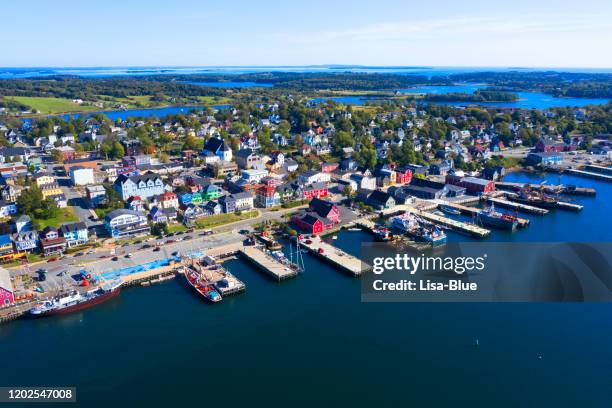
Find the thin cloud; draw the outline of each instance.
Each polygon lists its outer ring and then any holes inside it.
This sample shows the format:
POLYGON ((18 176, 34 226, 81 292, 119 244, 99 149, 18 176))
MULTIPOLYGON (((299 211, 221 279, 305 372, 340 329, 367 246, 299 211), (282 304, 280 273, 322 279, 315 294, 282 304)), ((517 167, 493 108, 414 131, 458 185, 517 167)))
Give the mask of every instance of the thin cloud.
POLYGON ((505 35, 546 33, 589 32, 607 30, 608 34, 612 29, 612 16, 592 15, 580 15, 519 16, 514 18, 504 17, 465 17, 449 19, 420 20, 410 20, 398 22, 379 23, 356 28, 341 30, 333 30, 293 34, 284 34, 276 39, 286 42, 299 43, 320 43, 330 41, 399 41, 451 37, 459 34, 472 35, 505 35))

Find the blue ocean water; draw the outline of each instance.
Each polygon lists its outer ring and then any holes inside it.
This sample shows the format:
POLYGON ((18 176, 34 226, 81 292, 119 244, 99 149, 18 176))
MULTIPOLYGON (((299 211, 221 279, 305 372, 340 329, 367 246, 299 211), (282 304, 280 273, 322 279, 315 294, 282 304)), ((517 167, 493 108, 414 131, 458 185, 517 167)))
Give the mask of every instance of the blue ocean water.
MULTIPOLYGON (((612 336, 612 304, 514 304, 360 303, 360 283, 305 253, 306 271, 295 279, 278 285, 242 260, 229 260, 225 266, 247 284, 247 292, 212 306, 199 301, 179 279, 150 287, 125 289, 118 298, 88 310, 56 318, 17 321, 0 327, 0 343, 4 348, 3 361, 7 369, 0 371, 1 385, 76 385, 79 406, 94 407, 123 406, 193 406, 197 405, 303 407, 338 405, 358 407, 433 406, 515 407, 520 406, 608 406, 609 398, 612 352, 608 342, 612 336), (478 337, 479 347, 472 346, 478 337)), ((586 206, 581 214, 556 211, 533 220, 530 227, 512 234, 495 230, 490 240, 550 240, 609 241, 610 237, 610 183, 561 176, 561 183, 598 188, 598 196, 576 199, 586 206)), ((371 236, 361 232, 342 231, 332 243, 359 257, 362 243, 371 241, 371 236)), ((536 174, 511 173, 507 181, 541 180, 536 174)), ((558 183, 557 175, 546 175, 550 183, 558 183)), ((452 239, 471 239, 453 234, 452 239)))

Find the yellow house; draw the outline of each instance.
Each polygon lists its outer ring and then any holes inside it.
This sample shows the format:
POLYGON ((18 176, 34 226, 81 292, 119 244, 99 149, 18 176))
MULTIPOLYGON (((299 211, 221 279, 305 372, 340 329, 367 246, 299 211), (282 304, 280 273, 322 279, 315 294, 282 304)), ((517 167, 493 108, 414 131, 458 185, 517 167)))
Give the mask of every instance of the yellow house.
POLYGON ((63 194, 63 191, 60 186, 56 183, 50 183, 52 184, 47 184, 40 186, 41 191, 44 199, 47 199, 48 197, 55 196, 63 194))
POLYGON ((55 179, 53 175, 47 174, 39 174, 34 176, 35 181, 37 185, 39 188, 45 185, 51 184, 55 183, 55 179))

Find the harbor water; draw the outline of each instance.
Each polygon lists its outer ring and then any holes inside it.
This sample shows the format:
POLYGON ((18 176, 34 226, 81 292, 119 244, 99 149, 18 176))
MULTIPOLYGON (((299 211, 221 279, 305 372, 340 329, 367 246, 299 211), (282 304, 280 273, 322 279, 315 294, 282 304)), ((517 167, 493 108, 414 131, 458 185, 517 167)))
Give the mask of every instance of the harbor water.
MULTIPOLYGON (((609 396, 612 353, 612 304, 512 304, 360 303, 360 282, 305 253, 306 271, 297 278, 278 284, 244 261, 235 258, 224 265, 248 286, 246 292, 213 305, 204 303, 190 292, 179 278, 157 285, 124 289, 119 297, 96 307, 72 315, 36 320, 23 320, 0 326, 0 342, 3 346, 5 369, 0 372, 0 385, 77 386, 78 405, 90 407, 127 406, 194 406, 198 405, 239 406, 431 406, 435 404, 508 407, 549 405, 564 406, 606 406, 609 396)), ((561 176, 561 183, 597 188, 597 197, 573 197, 585 209, 579 213, 554 210, 544 217, 527 215, 532 225, 516 232, 494 231, 489 240, 510 241, 607 241, 610 235, 610 185, 604 182, 561 176)), ((372 241, 370 234, 344 231, 332 243, 357 256, 363 242, 372 241)), ((540 175, 517 173, 508 175, 506 181, 540 180, 540 175)), ((559 175, 546 175, 552 184, 559 184, 559 175)), ((449 232, 449 240, 471 239, 449 232)))

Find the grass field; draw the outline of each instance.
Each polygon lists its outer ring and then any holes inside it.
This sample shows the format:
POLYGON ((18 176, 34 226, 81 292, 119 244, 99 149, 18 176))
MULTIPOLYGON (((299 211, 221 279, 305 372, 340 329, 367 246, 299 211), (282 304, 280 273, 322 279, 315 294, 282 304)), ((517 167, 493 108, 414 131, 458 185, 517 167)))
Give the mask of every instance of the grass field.
POLYGON ((66 223, 79 221, 79 219, 76 215, 74 211, 71 207, 59 208, 59 216, 47 219, 36 219, 37 223, 40 225, 40 229, 43 229, 48 226, 51 226, 56 228, 60 226, 61 224, 66 223))
POLYGON ((239 215, 234 213, 213 215, 204 218, 198 219, 195 223, 196 228, 203 229, 215 227, 226 224, 247 219, 256 217, 258 215, 258 211, 254 210, 255 211, 244 212, 239 215))
POLYGON ((198 96, 198 100, 199 100, 203 103, 209 105, 218 105, 229 104, 231 101, 231 99, 227 97, 209 96, 198 96))
POLYGON ((29 97, 13 96, 7 98, 28 106, 32 109, 34 109, 43 114, 51 114, 75 112, 82 112, 100 110, 96 107, 74 103, 69 99, 49 97, 29 97))

